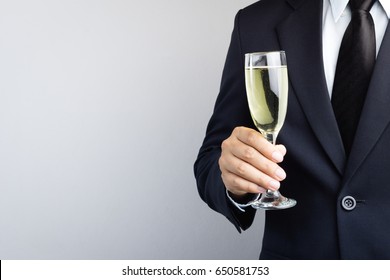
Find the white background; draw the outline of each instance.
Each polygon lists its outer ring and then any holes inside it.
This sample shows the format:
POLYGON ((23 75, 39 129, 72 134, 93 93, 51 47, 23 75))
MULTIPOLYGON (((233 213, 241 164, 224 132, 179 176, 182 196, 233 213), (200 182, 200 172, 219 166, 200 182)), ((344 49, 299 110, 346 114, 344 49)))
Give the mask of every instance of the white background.
POLYGON ((252 228, 240 235, 224 217, 212 211, 198 196, 193 173, 193 165, 217 96, 223 66, 236 12, 241 8, 256 1, 245 0, 41 0, 0 0, 0 259, 257 259, 260 252, 264 214, 260 212, 252 228))

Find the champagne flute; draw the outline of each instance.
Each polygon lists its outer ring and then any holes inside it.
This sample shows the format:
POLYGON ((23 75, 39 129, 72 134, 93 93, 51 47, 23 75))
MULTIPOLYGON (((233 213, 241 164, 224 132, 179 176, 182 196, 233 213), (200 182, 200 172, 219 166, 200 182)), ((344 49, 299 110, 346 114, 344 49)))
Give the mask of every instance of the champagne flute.
MULTIPOLYGON (((269 142, 275 145, 276 139, 285 119, 287 110, 288 94, 288 80, 286 56, 284 51, 275 51, 271 52, 262 52, 245 54, 245 77, 247 97, 251 116, 256 127, 269 142)), ((268 210, 275 209, 284 209, 292 207, 296 205, 296 200, 282 196, 279 191, 274 191, 268 190, 260 196, 260 198, 251 202, 251 206, 257 209, 260 208, 268 210)))

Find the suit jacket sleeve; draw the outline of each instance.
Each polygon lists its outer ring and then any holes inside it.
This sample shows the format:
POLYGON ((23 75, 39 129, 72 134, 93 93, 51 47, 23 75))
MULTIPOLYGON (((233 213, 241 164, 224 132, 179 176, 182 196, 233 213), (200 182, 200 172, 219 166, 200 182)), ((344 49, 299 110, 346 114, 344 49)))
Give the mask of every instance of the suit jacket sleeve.
POLYGON ((205 138, 194 166, 194 170, 197 181, 198 190, 201 197, 211 208, 227 217, 227 219, 233 223, 239 231, 247 229, 252 223, 255 215, 255 210, 250 207, 246 208, 246 213, 240 211, 227 199, 225 186, 222 181, 218 161, 221 154, 221 145, 222 141, 229 137, 233 129, 238 126, 254 127, 250 115, 246 97, 244 67, 244 55, 241 50, 239 20, 240 22, 240 11, 236 17, 230 45, 227 56, 223 72, 220 90, 214 109, 214 111, 208 125, 205 138))

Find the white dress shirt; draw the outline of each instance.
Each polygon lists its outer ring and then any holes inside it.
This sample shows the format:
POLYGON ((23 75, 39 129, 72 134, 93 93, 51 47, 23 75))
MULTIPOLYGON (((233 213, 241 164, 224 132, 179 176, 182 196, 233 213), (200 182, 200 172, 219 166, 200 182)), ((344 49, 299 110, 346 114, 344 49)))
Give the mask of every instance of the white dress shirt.
MULTIPOLYGON (((351 11, 348 4, 349 0, 323 0, 323 28, 322 32, 323 52, 323 58, 324 68, 328 91, 331 98, 335 73, 339 50, 344 33, 351 19, 351 11)), ((385 33, 390 16, 390 0, 379 0, 374 4, 370 11, 375 25, 376 45, 376 52, 378 54, 383 37, 385 33)), ((227 195, 230 200, 239 210, 243 211, 250 204, 239 204, 232 199, 226 190, 227 195)), ((258 199, 260 195, 259 195, 254 199, 258 199)))
MULTIPOLYGON (((351 11, 348 4, 349 0, 323 0, 323 28, 322 32, 323 46, 323 60, 326 79, 329 94, 331 97, 335 73, 339 50, 344 33, 351 19, 351 11)), ((382 0, 375 2, 370 12, 375 25, 376 43, 376 50, 378 55, 378 53, 388 22, 390 15, 390 0, 382 0)))

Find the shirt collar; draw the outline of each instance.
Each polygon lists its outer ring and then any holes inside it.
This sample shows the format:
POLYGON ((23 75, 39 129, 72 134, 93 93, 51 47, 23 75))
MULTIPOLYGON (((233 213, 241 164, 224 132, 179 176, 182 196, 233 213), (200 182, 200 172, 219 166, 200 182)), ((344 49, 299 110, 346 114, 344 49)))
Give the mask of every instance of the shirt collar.
POLYGON ((331 3, 330 4, 332 11, 333 17, 336 23, 338 21, 348 4, 349 0, 327 0, 331 3))
MULTIPOLYGON (((349 1, 350 0, 329 0, 335 22, 337 22, 340 17, 347 6, 349 1)), ((390 19, 390 0, 381 0, 379 1, 387 15, 390 19)))
POLYGON ((390 17, 390 0, 381 0, 380 3, 385 11, 389 19, 390 17))

